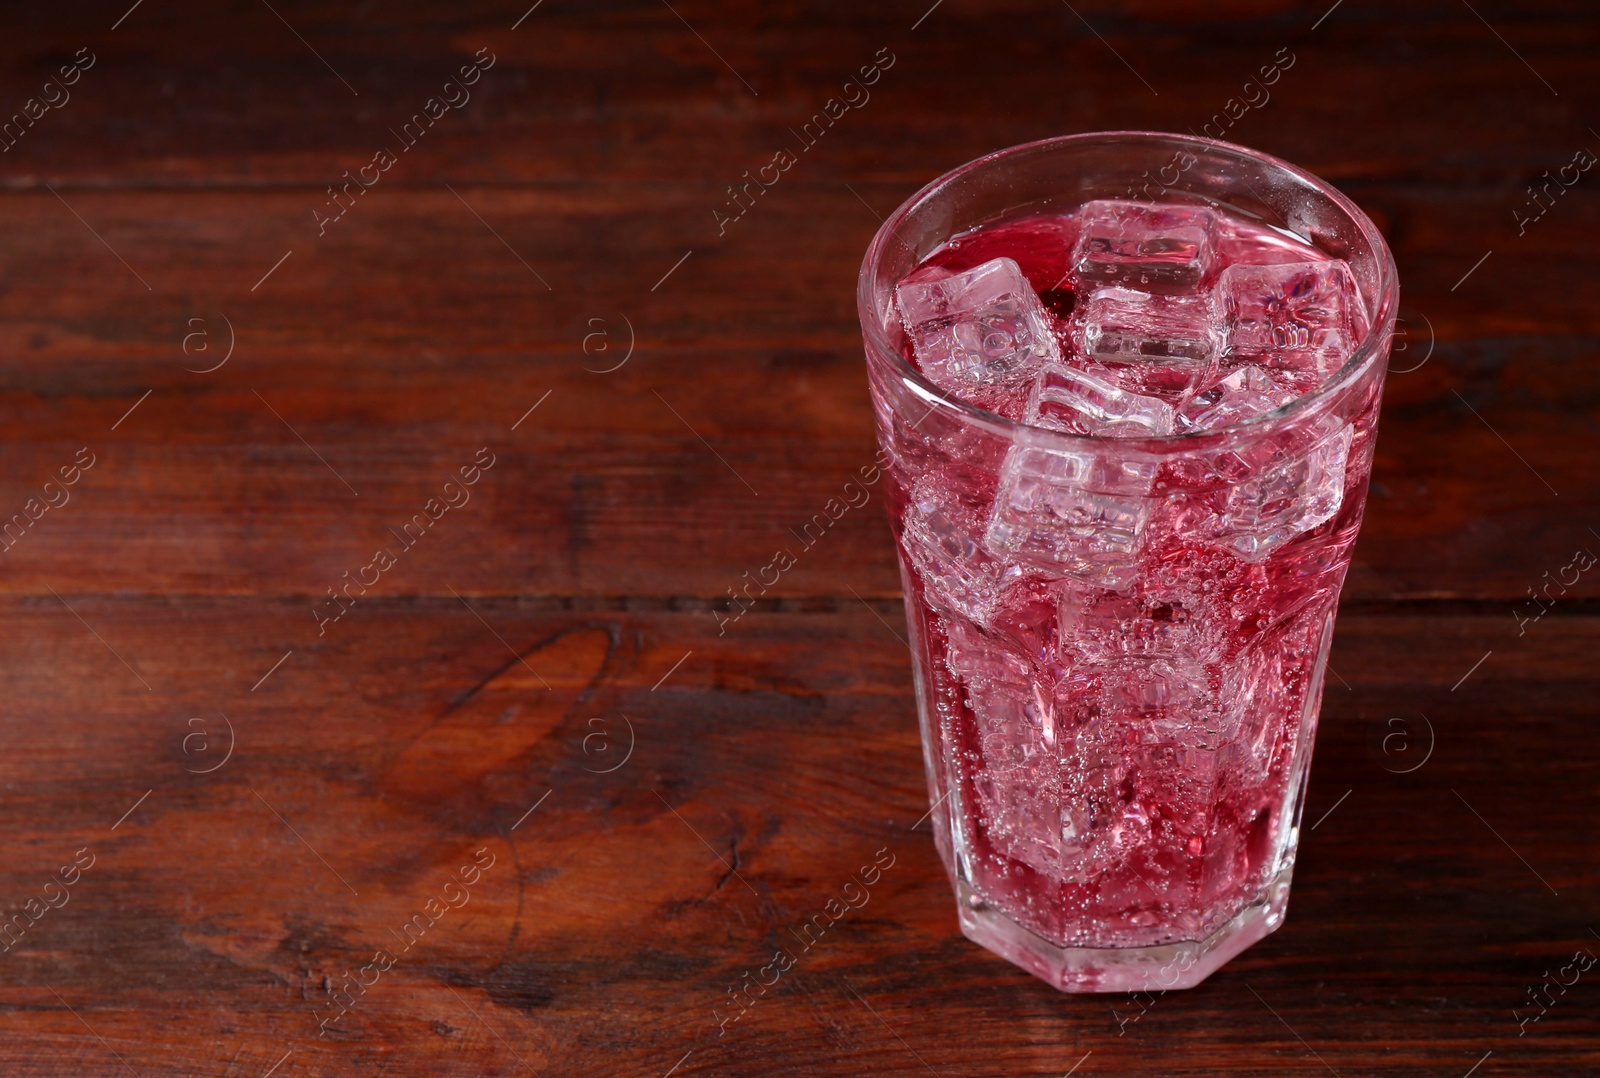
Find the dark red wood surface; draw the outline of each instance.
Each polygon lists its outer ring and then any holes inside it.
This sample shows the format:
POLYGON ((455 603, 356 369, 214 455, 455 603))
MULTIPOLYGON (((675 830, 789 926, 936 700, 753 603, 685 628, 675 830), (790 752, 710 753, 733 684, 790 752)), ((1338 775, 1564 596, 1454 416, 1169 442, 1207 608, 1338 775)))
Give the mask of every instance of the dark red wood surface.
POLYGON ((11 12, 0 48, 0 119, 57 98, 0 156, 0 518, 39 516, 0 553, 2 910, 19 936, 0 956, 0 1072, 9 1075, 1261 1075, 1556 1075, 1600 1073, 1600 968, 1572 979, 1574 953, 1600 954, 1597 848, 1600 573, 1586 571, 1542 612, 1528 600, 1585 549, 1600 553, 1600 171, 1533 202, 1527 188, 1600 144, 1599 21, 1584 3, 1158 3, 720 4, 709 0, 525 6, 122 0, 11 12), (937 173, 1005 144, 1093 128, 1201 129, 1283 50, 1294 61, 1225 134, 1328 176, 1380 221, 1400 263, 1404 347, 1392 364, 1368 516, 1345 592, 1288 922, 1197 990, 1154 997, 1061 995, 963 939, 930 837, 898 582, 879 498, 834 524, 755 609, 719 633, 718 602, 794 537, 874 451, 852 290, 878 218, 937 173), (876 855, 893 863, 853 911, 734 1023, 727 996, 876 855), (730 186, 771 158, 861 67, 888 55, 878 81, 746 214, 719 230, 730 186), (335 622, 327 597, 485 448, 480 479, 335 622), (494 64, 403 154, 396 133, 478 55, 494 64), (331 225, 328 190, 382 149, 398 159, 331 225), (375 979, 338 1020, 329 994, 350 974, 375 979), (62 66, 90 55, 72 85, 45 91, 62 66), (64 492, 45 483, 90 458, 64 492))

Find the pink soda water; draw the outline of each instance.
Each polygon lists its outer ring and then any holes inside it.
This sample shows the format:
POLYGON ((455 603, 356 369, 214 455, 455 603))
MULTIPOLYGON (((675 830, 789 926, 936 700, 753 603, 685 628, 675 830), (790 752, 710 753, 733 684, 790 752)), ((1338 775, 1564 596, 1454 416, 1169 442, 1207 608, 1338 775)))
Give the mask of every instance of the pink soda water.
MULTIPOLYGON (((940 393, 1027 426, 999 439, 920 429, 915 415, 879 412, 891 458, 886 484, 917 643, 932 787, 947 826, 936 830, 968 917, 999 915, 1037 938, 999 949, 1055 982, 1065 975, 1035 953, 1050 948, 1128 949, 1216 939, 1237 917, 1270 903, 1281 920, 1338 594, 1360 520, 1376 431, 1377 379, 1343 395, 1313 392, 1340 374, 1367 333, 1370 316, 1348 265, 1284 230, 1198 204, 1092 201, 1069 213, 1003 220, 949 239, 897 284, 889 322, 903 355, 940 393)), ((1091 963, 1076 987, 1127 987, 1114 979, 1099 984, 1091 963)))

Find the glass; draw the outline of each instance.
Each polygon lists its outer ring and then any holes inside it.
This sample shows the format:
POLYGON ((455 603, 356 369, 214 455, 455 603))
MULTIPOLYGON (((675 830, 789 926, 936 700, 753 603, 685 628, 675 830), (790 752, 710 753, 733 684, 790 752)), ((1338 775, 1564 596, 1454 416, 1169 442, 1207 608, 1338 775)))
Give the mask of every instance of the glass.
POLYGON ((881 227, 867 253, 857 290, 891 522, 899 553, 936 844, 956 891, 959 920, 967 937, 1067 992, 1102 992, 1189 988, 1283 922, 1337 602, 1362 514, 1399 291, 1392 257, 1372 221, 1331 186, 1291 164, 1228 143, 1157 133, 1115 132, 1057 138, 1000 151, 948 173, 911 197, 881 227), (1347 363, 1317 389, 1255 419, 1222 429, 1154 437, 1084 437, 1017 423, 944 394, 910 363, 893 303, 896 285, 940 245, 977 227, 1045 213, 1067 213, 1096 198, 1196 205, 1285 230, 1352 268, 1368 328, 1347 363), (1054 559, 1018 565, 1017 529, 1054 559))

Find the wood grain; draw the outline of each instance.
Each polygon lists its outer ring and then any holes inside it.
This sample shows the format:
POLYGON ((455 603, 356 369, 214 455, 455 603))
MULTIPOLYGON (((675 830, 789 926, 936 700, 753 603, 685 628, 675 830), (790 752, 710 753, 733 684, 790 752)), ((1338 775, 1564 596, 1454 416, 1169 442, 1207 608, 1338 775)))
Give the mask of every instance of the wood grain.
POLYGON ((516 1073, 518 1055, 544 1074, 662 1073, 688 1051, 687 1074, 919 1073, 921 1054, 939 1074, 1060 1074, 1088 1051, 1100 1074, 1210 1074, 1313 1073, 1320 1066, 1270 1009, 1341 1074, 1435 1073, 1490 1052, 1543 1074, 1594 1065, 1597 1018, 1578 985, 1523 1039, 1510 1012, 1547 966, 1567 960, 1599 918, 1585 821, 1596 811, 1594 742, 1570 736, 1590 713, 1600 621, 1587 614, 1557 618, 1508 643, 1498 616, 1353 611, 1341 619, 1326 704, 1291 915, 1284 928, 1197 991, 1147 999, 1060 996, 960 938, 926 827, 913 829, 926 804, 904 651, 883 622, 899 615, 890 605, 751 614, 723 637, 708 616, 661 610, 554 610, 548 602, 479 599, 471 612, 456 600, 378 601, 317 641, 294 602, 222 597, 159 609, 137 599, 83 599, 73 607, 154 689, 148 693, 58 600, 6 599, 6 622, 53 660, 7 667, 5 698, 33 703, 14 715, 9 774, 11 856, 0 887, 22 901, 75 849, 96 855, 68 904, 38 923, 9 954, 7 1074, 114 1073, 117 1065, 55 1004, 52 987, 139 1073, 194 1073, 250 1059, 256 1075, 287 1049, 303 1073, 359 1073, 385 1064, 410 1073, 516 1073), (718 1035, 735 988, 880 850, 893 860, 865 906, 824 936, 785 980, 718 1035), (319 1039, 319 1019, 334 1012, 322 982, 359 969, 482 848, 494 861, 461 909, 445 914, 319 1039), (244 688, 291 646, 294 654, 253 694, 244 688), (236 733, 233 757, 208 775, 225 750, 220 709, 236 733), (1496 651, 1458 690, 1450 689, 1489 643, 1496 651), (1383 741, 1406 718, 1411 755, 1383 741), (1505 780, 1540 773, 1539 799, 1505 780), (216 736, 203 747, 182 739, 201 726, 216 736))
MULTIPOLYGON (((451 192, 379 189, 321 240, 296 217, 309 208, 304 194, 73 194, 73 205, 135 267, 163 256, 150 293, 48 192, 0 200, 0 227, 26 238, 7 253, 0 336, 13 359, 0 377, 0 419, 13 436, 0 511, 10 516, 80 446, 101 455, 76 498, 9 553, 4 587, 43 593, 42 581, 92 591, 320 593, 412 514, 481 446, 501 457, 472 504, 438 530, 453 555, 411 559, 401 572, 406 590, 717 597, 774 556, 874 451, 852 292, 860 255, 877 221, 846 189, 775 190, 724 247, 704 249, 680 222, 705 206, 699 191, 614 192, 551 194, 456 188, 558 291, 548 291, 451 192), (287 248, 295 253, 253 294, 248 288, 287 248), (637 550, 665 540, 673 558, 639 560, 637 550), (687 249, 695 252, 657 292, 649 288, 687 249), (162 246, 180 223, 191 239, 175 251, 162 246), (86 564, 82 552, 109 534, 107 552, 86 564)), ((1393 362, 1372 499, 1348 590, 1352 598, 1462 597, 1514 601, 1591 536, 1598 482, 1580 446, 1591 444, 1598 405, 1592 373, 1599 308, 1585 289, 1588 233, 1550 219, 1449 292, 1471 263, 1443 221, 1489 218, 1500 196, 1439 196, 1393 185, 1356 192, 1393 224, 1405 287, 1406 349, 1393 362), (1518 304, 1495 303, 1516 281, 1518 304)), ((846 517, 776 594, 894 594, 899 586, 878 507, 846 517)), ((1558 208, 1579 225, 1595 200, 1580 187, 1558 208)), ((908 191, 866 184, 855 190, 887 209, 908 191)))
POLYGON ((1562 1075, 1600 1072, 1600 1004, 1586 975, 1522 1028, 1530 988, 1600 941, 1595 868, 1597 583, 1588 573, 1535 621, 1527 598, 1581 548, 1600 548, 1596 452, 1600 180, 1589 173, 1528 222, 1529 187, 1584 149, 1599 153, 1595 12, 1579 2, 1298 6, 1279 1, 899 5, 565 4, 509 7, 130 0, 129 7, 19 10, 0 49, 0 123, 84 48, 96 61, 0 158, 0 527, 87 450, 69 498, 0 543, 1 668, 0 841, 0 1070, 9 1075, 975 1075, 1562 1075), (964 940, 932 842, 893 552, 877 496, 808 546, 796 535, 874 449, 852 294, 862 253, 883 214, 946 168, 1004 145, 1082 129, 1198 129, 1282 48, 1295 62, 1227 134, 1332 178, 1381 223, 1401 266, 1404 351, 1392 363, 1371 496, 1338 628, 1288 922, 1197 990, 1158 997, 1065 997, 964 940), (896 58, 854 108, 750 212, 719 232, 728 186, 764 162, 883 48, 896 58), (890 861, 869 896, 750 1006, 729 1006, 736 990, 875 857, 890 861), (401 153, 395 132, 483 47, 496 57, 464 102, 401 153), (799 563, 744 617, 719 627, 719 600, 784 547, 799 563), (494 461, 420 540, 396 533, 485 449, 494 461), (387 147, 397 160, 330 225, 328 187, 387 147), (345 611, 328 599, 382 547, 396 562, 345 611))

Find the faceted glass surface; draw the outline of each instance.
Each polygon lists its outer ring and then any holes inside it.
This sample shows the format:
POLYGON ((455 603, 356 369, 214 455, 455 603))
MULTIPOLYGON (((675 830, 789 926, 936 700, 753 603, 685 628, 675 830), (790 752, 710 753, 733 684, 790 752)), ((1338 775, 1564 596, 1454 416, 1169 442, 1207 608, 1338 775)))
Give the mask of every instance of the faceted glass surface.
POLYGON ((935 387, 1025 425, 997 426, 938 403, 876 360, 872 387, 889 464, 886 487, 908 593, 936 829, 968 935, 1068 991, 1190 986, 1281 922, 1337 600, 1360 519, 1373 448, 1383 364, 1371 361, 1333 393, 1317 389, 1346 368, 1375 317, 1350 265, 1281 230, 1208 206, 1094 199, 1070 211, 985 221, 901 270, 884 328, 904 359, 935 387))

